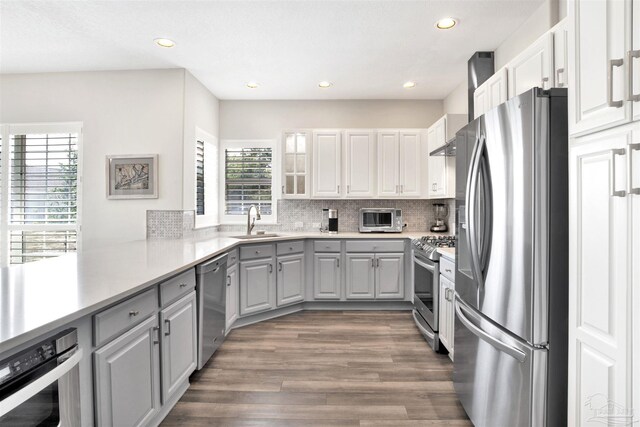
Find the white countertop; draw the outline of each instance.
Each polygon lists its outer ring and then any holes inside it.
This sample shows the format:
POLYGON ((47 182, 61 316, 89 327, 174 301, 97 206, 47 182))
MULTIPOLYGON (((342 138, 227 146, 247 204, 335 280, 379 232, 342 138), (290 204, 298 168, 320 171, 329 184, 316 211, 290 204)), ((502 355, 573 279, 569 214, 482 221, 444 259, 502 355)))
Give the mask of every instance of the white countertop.
POLYGON ((437 251, 439 253, 443 256, 455 262, 456 252, 456 248, 452 248, 446 247, 444 248, 438 248, 437 251))
POLYGON ((279 232, 277 237, 243 240, 231 238, 239 232, 226 232, 202 239, 152 240, 134 241, 66 255, 51 259, 0 269, 0 354, 31 339, 99 310, 202 262, 216 255, 227 251, 240 244, 312 238, 339 239, 410 239, 420 237, 428 232, 382 233, 378 234, 351 232, 332 234, 316 232, 279 232))

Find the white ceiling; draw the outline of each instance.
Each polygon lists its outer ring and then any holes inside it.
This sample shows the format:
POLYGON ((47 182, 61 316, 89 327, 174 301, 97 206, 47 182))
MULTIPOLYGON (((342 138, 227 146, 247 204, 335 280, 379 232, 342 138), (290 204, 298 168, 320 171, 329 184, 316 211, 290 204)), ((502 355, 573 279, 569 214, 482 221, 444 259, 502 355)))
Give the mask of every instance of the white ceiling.
POLYGON ((6 73, 165 68, 183 67, 189 70, 220 99, 442 99, 466 78, 466 61, 476 50, 494 50, 541 4, 543 0, 502 0, 352 1, 241 1, 189 0, 167 1, 156 0, 126 1, 119 0, 47 1, 0 0, 0 72, 6 73), (459 19, 459 25, 449 31, 435 30, 434 22, 445 15, 459 19), (152 41, 158 37, 172 38, 178 44, 172 49, 159 48, 152 41), (328 79, 334 85, 329 89, 318 89, 317 82, 328 79), (406 80, 415 80, 418 86, 409 90, 401 87, 406 80), (249 89, 244 85, 252 79, 260 83, 259 89, 249 89))

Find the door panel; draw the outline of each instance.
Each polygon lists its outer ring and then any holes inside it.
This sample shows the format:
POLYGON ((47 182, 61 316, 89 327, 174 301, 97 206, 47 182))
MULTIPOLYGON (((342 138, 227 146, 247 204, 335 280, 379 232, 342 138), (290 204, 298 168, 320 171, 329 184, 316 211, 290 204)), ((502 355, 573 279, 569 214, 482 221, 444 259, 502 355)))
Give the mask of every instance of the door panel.
POLYGON ((226 327, 228 331, 238 317, 239 303, 238 297, 239 293, 238 272, 237 265, 233 265, 227 269, 227 285, 226 302, 227 300, 226 309, 226 327))
POLYGON ((313 151, 313 190, 314 197, 341 197, 341 187, 340 189, 342 164, 341 153, 341 135, 340 131, 318 131, 314 132, 313 151))
POLYGON ((400 162, 399 137, 397 132, 378 132, 378 196, 385 197, 387 196, 392 197, 399 195, 399 168, 400 162))
POLYGON ((278 258, 277 291, 277 305, 280 306, 302 301, 304 300, 303 292, 304 286, 304 254, 295 254, 297 255, 282 256, 278 258))
POLYGON ((547 89, 554 86, 553 63, 553 34, 547 33, 528 47, 519 55, 508 64, 508 75, 509 97, 513 97, 521 94, 532 88, 537 87, 547 89))
POLYGON ((340 253, 316 253, 314 256, 314 299, 328 299, 335 300, 340 299, 341 295, 340 253))
POLYGON ((419 197, 421 193, 420 179, 421 175, 421 154, 422 134, 419 132, 400 132, 399 136, 400 150, 400 195, 406 197, 419 197))
POLYGON ((346 253, 346 279, 347 299, 373 299, 375 295, 374 292, 374 266, 375 260, 373 254, 352 254, 346 253))
POLYGON ((487 86, 487 111, 507 101, 508 97, 508 74, 507 69, 503 67, 502 69, 498 71, 486 82, 487 86))
POLYGON ((346 197, 371 197, 375 196, 375 164, 376 158, 374 133, 365 131, 346 131, 345 136, 347 173, 346 186, 346 197))
POLYGON ((274 308, 274 303, 275 293, 272 288, 273 284, 272 280, 273 266, 271 259, 260 259, 262 260, 244 261, 240 262, 240 294, 241 302, 240 311, 241 315, 245 315, 268 310, 274 308))
POLYGON ((405 286, 404 275, 404 254, 376 254, 375 282, 376 286, 375 293, 376 291, 375 299, 400 299, 404 298, 404 290, 405 286))

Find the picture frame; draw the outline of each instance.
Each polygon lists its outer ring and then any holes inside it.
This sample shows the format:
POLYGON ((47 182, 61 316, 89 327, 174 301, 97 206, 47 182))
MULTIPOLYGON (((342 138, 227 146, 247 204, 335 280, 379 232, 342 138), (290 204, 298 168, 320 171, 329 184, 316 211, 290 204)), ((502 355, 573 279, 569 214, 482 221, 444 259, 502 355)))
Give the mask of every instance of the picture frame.
POLYGON ((158 154, 148 154, 146 155, 106 155, 106 193, 107 199, 133 199, 158 198, 158 154))

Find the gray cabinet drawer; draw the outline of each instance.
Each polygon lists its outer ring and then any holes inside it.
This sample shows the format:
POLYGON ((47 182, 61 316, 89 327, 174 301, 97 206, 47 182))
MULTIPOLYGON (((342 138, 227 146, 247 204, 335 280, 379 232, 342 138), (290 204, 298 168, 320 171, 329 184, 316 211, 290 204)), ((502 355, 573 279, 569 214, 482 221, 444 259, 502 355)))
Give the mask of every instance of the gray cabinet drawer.
POLYGON ((441 274, 451 281, 455 283, 455 265, 452 261, 442 256, 440 258, 440 274, 441 274))
POLYGON ((256 245, 241 247, 240 250, 240 259, 245 260, 255 259, 260 258, 272 257, 273 253, 273 245, 269 244, 267 245, 256 245))
POLYGON ((238 260, 238 249, 236 248, 229 252, 228 251, 228 255, 227 266, 229 267, 233 265, 235 265, 238 260))
POLYGON ((94 315, 94 344, 97 346, 101 345, 122 332, 138 324, 156 311, 158 307, 158 298, 157 287, 155 287, 143 293, 128 299, 106 310, 94 315))
POLYGON ((276 250, 277 255, 283 255, 304 252, 304 241, 292 241, 290 242, 286 242, 278 243, 276 250))
POLYGON ((337 240, 315 240, 314 243, 314 252, 341 252, 341 242, 337 240))
POLYGON ((160 285, 160 300, 163 307, 191 291, 195 288, 196 282, 194 268, 187 271, 166 281, 160 285))
POLYGON ((384 240, 356 240, 354 241, 346 241, 346 252, 403 252, 405 247, 405 242, 401 240, 394 240, 390 241, 384 240))

